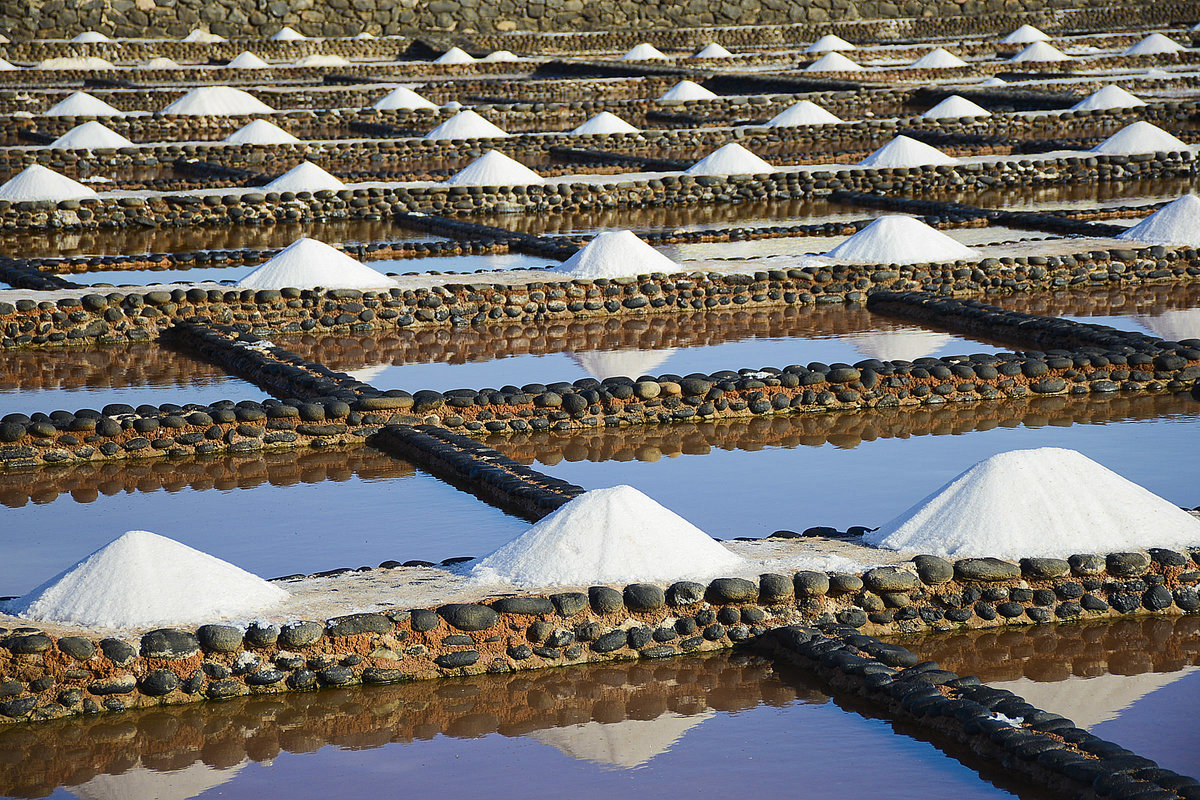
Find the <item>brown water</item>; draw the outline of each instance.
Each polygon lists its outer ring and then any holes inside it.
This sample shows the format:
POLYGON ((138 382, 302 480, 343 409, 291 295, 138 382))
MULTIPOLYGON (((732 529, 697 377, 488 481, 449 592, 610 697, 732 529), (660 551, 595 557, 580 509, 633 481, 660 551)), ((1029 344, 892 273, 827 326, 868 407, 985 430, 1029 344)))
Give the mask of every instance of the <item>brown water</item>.
MULTIPOLYGON (((987 208, 1018 210, 1033 210, 1071 205, 1085 207, 1134 205, 1146 201, 1174 200, 1183 194, 1196 191, 1200 183, 1193 177, 1127 181, 1098 181, 1040 186, 1017 186, 983 192, 957 192, 933 189, 924 195, 930 199, 962 203, 987 208)), ((1014 156, 1012 160, 1019 160, 1020 156, 1014 156)))

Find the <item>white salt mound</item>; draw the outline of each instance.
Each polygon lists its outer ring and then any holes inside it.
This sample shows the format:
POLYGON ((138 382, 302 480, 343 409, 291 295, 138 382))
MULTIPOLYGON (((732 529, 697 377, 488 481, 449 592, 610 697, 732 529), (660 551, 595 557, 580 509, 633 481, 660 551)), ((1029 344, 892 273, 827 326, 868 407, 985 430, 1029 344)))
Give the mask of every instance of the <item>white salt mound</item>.
POLYGON ((42 70, 112 70, 117 68, 112 62, 97 56, 77 56, 73 57, 59 57, 46 59, 40 62, 36 68, 42 70))
POLYGON ((718 95, 698 84, 689 80, 681 80, 659 98, 660 101, 689 101, 718 99, 718 95))
POLYGON ((630 276, 660 272, 671 274, 681 271, 679 265, 643 241, 629 230, 600 232, 586 245, 559 266, 555 271, 579 278, 606 278, 630 276))
POLYGON ((113 148, 133 146, 133 142, 105 126, 101 123, 93 120, 74 127, 52 142, 48 147, 60 149, 90 149, 113 148))
POLYGON ((312 289, 317 287, 345 289, 377 289, 395 285, 391 279, 351 257, 324 243, 310 238, 300 238, 238 282, 237 287, 254 289, 278 289, 287 288, 312 289))
POLYGON ((315 164, 305 161, 268 183, 263 187, 269 191, 305 191, 314 192, 322 190, 337 190, 345 188, 345 184, 337 178, 315 164))
POLYGON ((1040 448, 999 453, 974 465, 941 488, 863 539, 867 544, 893 550, 914 551, 948 557, 1065 557, 1077 553, 1105 553, 1153 547, 1181 549, 1200 543, 1200 521, 1183 510, 1071 449, 1040 448))
POLYGON ((409 110, 424 109, 437 110, 436 105, 412 90, 405 87, 397 87, 375 103, 370 107, 381 110, 409 110))
POLYGON ((802 100, 795 103, 769 120, 766 125, 774 127, 833 124, 839 124, 844 121, 820 106, 808 100, 802 100))
POLYGON ((79 34, 68 41, 75 43, 95 43, 110 42, 114 40, 102 33, 94 31, 88 31, 79 34))
POLYGON ((1118 235, 1117 238, 1155 244, 1172 244, 1192 246, 1200 246, 1200 198, 1193 194, 1187 194, 1168 204, 1138 223, 1118 235))
POLYGON ((289 26, 285 26, 268 38, 273 41, 294 41, 307 40, 305 36, 289 26))
POLYGON ((443 140, 477 138, 498 138, 510 135, 472 110, 464 109, 437 126, 422 138, 429 140, 443 140))
POLYGON ((206 86, 192 89, 162 109, 160 113, 179 115, 212 115, 216 116, 249 115, 274 112, 272 108, 245 91, 225 86, 206 86))
POLYGON ((913 167, 927 165, 941 165, 957 163, 956 159, 952 158, 936 148, 906 136, 899 135, 860 161, 858 166, 871 167, 913 167))
POLYGON ((438 58, 434 59, 433 63, 438 64, 457 64, 472 63, 477 60, 468 53, 457 47, 451 47, 450 49, 441 54, 438 58))
POLYGON ((849 58, 837 52, 829 52, 806 67, 804 71, 861 71, 865 69, 849 58))
POLYGON ((639 133, 638 129, 611 112, 602 111, 572 130, 570 133, 584 135, 631 133, 639 133))
POLYGON ((57 201, 92 197, 96 196, 96 192, 90 188, 65 176, 59 174, 43 166, 34 164, 29 166, 0 186, 0 199, 11 201, 57 201))
POLYGON ((1094 110, 1116 108, 1127 108, 1144 106, 1147 104, 1139 98, 1118 86, 1109 84, 1094 92, 1079 102, 1072 106, 1070 110, 1094 110))
POLYGON ((842 50, 853 50, 858 48, 855 45, 835 35, 830 34, 823 36, 807 48, 804 52, 811 54, 823 53, 842 50))
POLYGON ((485 62, 495 63, 496 62, 518 62, 522 60, 520 57, 508 50, 498 50, 490 53, 481 60, 485 62))
POLYGON ((1039 29, 1031 25, 1025 24, 999 40, 1004 44, 1027 44, 1040 41, 1048 41, 1051 37, 1039 29))
POLYGON ((20 69, 8 61, 0 57, 0 71, 12 71, 20 69))
POLYGON ((226 64, 226 68, 243 69, 261 69, 268 68, 270 65, 260 57, 248 51, 244 51, 226 64))
POLYGON ((181 69, 182 67, 179 63, 168 57, 156 57, 139 66, 138 69, 155 70, 172 70, 181 69))
POLYGON ((979 117, 990 116, 991 112, 975 103, 958 95, 951 95, 921 115, 923 118, 938 119, 969 117, 979 117))
POLYGON ((541 176, 521 163, 495 150, 490 150, 443 182, 447 186, 511 186, 535 184, 540 185, 545 182, 541 176))
POLYGON ((213 43, 225 42, 227 39, 219 35, 198 29, 195 29, 180 40, 184 42, 213 43))
POLYGON ((1052 45, 1045 41, 1036 41, 1030 44, 1008 60, 1010 63, 1029 62, 1050 62, 1070 60, 1070 56, 1063 53, 1052 45))
POLYGON ((694 58, 727 58, 734 57, 732 53, 718 43, 713 42, 708 44, 690 57, 694 58))
POLYGON ((776 170, 772 165, 737 143, 728 143, 689 167, 684 173, 690 175, 744 175, 771 173, 776 170))
POLYGON ((256 119, 240 128, 225 138, 224 142, 232 144, 286 144, 297 143, 301 140, 270 122, 262 119, 256 119))
POLYGON ((47 116, 122 116, 123 112, 107 103, 83 91, 76 91, 43 113, 47 116))
POLYGON ((738 568, 744 561, 698 528, 632 487, 624 485, 585 492, 534 525, 519 537, 480 560, 470 573, 473 580, 481 583, 506 582, 529 587, 574 586, 703 577, 738 568))
POLYGON ((980 82, 979 85, 986 87, 995 87, 1007 85, 1007 82, 1000 78, 995 76, 994 76, 980 82))
POLYGON ((288 598, 290 593, 234 565, 170 539, 147 531, 130 531, 22 597, 2 605, 5 612, 27 619, 122 629, 214 621, 218 619, 253 615, 288 598))
POLYGON ((367 31, 363 31, 350 38, 358 40, 371 40, 377 38, 376 36, 371 33, 367 31))
POLYGON ((669 57, 649 43, 640 43, 622 55, 620 60, 627 61, 662 60, 669 57))
POLYGON ((912 68, 955 68, 968 66, 967 62, 956 56, 943 48, 938 47, 911 63, 912 68))
POLYGON ((1129 155, 1162 151, 1169 152, 1181 152, 1190 150, 1188 145, 1166 131, 1146 121, 1139 121, 1126 126, 1090 150, 1095 153, 1129 155))
POLYGON ((352 63, 347 59, 339 55, 333 54, 312 54, 299 59, 294 62, 295 66, 302 67, 337 67, 348 66, 352 63))
POLYGON ((1124 51, 1123 55, 1129 56, 1150 55, 1172 53, 1182 51, 1184 47, 1161 33, 1154 33, 1147 36, 1124 51))
POLYGON ((916 263, 938 263, 979 258, 977 252, 914 218, 900 215, 886 215, 878 218, 857 233, 826 253, 828 257, 850 262, 911 264, 916 263))

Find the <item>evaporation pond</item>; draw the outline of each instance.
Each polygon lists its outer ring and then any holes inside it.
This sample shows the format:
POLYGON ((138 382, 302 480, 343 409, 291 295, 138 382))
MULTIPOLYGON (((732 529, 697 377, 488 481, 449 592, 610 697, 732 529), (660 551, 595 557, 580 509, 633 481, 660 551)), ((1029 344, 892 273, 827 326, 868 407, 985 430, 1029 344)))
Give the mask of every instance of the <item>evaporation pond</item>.
POLYGON ((487 254, 444 256, 429 256, 413 258, 382 260, 365 262, 371 267, 385 273, 424 273, 433 272, 471 274, 478 272, 487 272, 534 268, 543 268, 556 266, 558 261, 544 256, 533 256, 520 253, 491 253, 487 254))

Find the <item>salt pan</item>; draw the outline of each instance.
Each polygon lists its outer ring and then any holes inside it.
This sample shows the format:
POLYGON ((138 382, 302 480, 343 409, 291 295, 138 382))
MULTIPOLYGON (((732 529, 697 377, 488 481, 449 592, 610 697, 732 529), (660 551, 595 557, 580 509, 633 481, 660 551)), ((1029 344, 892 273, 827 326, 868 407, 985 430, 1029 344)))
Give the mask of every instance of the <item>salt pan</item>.
POLYGON ((1119 234, 1117 238, 1155 244, 1175 244, 1195 247, 1200 246, 1200 198, 1193 194, 1187 194, 1168 204, 1127 230, 1119 234))
POLYGON ((772 173, 776 168, 738 143, 728 143, 689 167, 684 173, 690 175, 742 175, 772 173))
POLYGON ((1008 60, 1010 63, 1031 62, 1053 62, 1071 60, 1070 57, 1060 51, 1052 45, 1044 41, 1036 41, 1030 44, 1008 60))
POLYGON ((839 124, 844 121, 820 106, 808 100, 802 100, 795 103, 769 120, 766 124, 772 127, 835 124, 839 124))
POLYGON ((256 55, 248 51, 244 51, 226 64, 226 68, 243 69, 260 69, 267 68, 271 65, 256 55))
POLYGON ((845 56, 837 52, 829 52, 803 69, 807 71, 862 71, 864 68, 845 56))
POLYGON ((853 50, 858 48, 855 45, 842 38, 835 35, 830 34, 821 37, 803 52, 813 54, 844 50, 853 50))
POLYGON ((676 273, 680 271, 679 265, 647 244, 629 230, 600 232, 590 242, 561 264, 556 270, 576 278, 606 278, 630 276, 655 272, 676 273))
POLYGON ((956 68, 968 66, 967 62, 956 56, 943 48, 938 47, 911 63, 912 68, 956 68))
POLYGON ((289 26, 285 26, 269 38, 273 41, 298 41, 308 39, 304 35, 289 26))
POLYGON ((412 90, 405 87, 396 87, 370 107, 381 110, 409 110, 424 109, 437 110, 436 105, 412 90))
POLYGON ((957 163, 956 159, 931 146, 901 134, 859 162, 859 166, 870 167, 914 167, 926 165, 944 165, 957 163))
POLYGON ((510 135, 472 110, 464 109, 437 126, 422 138, 429 140, 442 140, 480 138, 502 138, 510 135))
POLYGON ((315 164, 305 161, 265 185, 265 189, 269 191, 305 191, 314 192, 322 190, 337 190, 345 188, 345 184, 337 178, 315 164))
POLYGON ((261 145, 274 144, 286 144, 299 143, 301 140, 270 122, 265 120, 256 119, 240 128, 225 138, 224 142, 232 144, 257 144, 261 145))
POLYGON ((48 147, 58 149, 93 149, 127 147, 133 146, 133 142, 96 121, 90 121, 74 127, 52 142, 48 147))
POLYGON ((1048 41, 1051 37, 1039 29, 1031 25, 1024 24, 1000 40, 1002 44, 1027 44, 1040 41, 1048 41))
POLYGON ((1127 108, 1145 106, 1145 102, 1122 88, 1118 86, 1110 84, 1094 92, 1079 102, 1072 106, 1070 110, 1094 110, 1116 108, 1127 108))
POLYGON ((47 116, 93 116, 97 117, 112 116, 122 116, 123 112, 107 103, 83 91, 76 91, 43 113, 47 116))
POLYGON ((665 54, 649 43, 640 43, 622 55, 620 60, 629 61, 662 60, 669 58, 665 54))
POLYGON ((886 215, 878 218, 861 230, 828 252, 826 256, 847 262, 912 264, 917 263, 937 263, 977 259, 977 252, 914 218, 900 215, 886 215))
POLYGON ((112 42, 113 40, 103 33, 94 31, 88 31, 79 34, 68 41, 75 43, 97 43, 112 42))
POLYGON ((594 116, 571 131, 572 134, 586 135, 632 133, 639 133, 638 129, 616 115, 606 111, 602 111, 594 116))
POLYGON ((689 80, 681 80, 659 98, 660 101, 689 101, 718 99, 718 95, 698 84, 689 80))
POLYGON ((718 43, 713 42, 708 44, 700 50, 691 56, 691 58, 728 58, 733 57, 733 53, 728 50, 718 43))
POLYGON ((40 165, 35 164, 29 166, 0 186, 0 199, 14 202, 19 201, 54 201, 69 200, 96 196, 96 192, 84 185, 40 165))
POLYGON ((544 179, 531 169, 496 150, 490 150, 443 182, 447 186, 501 186, 538 185, 544 184, 544 179))
POLYGON ((1095 153, 1129 155, 1162 151, 1171 152, 1191 151, 1188 145, 1166 131, 1146 121, 1138 121, 1123 128, 1090 150, 1095 153))
POLYGON ((324 243, 310 238, 300 238, 238 282, 238 287, 254 289, 277 289, 288 288, 311 289, 318 287, 344 289, 376 289, 395 285, 391 279, 351 257, 324 243))
POLYGON ((433 63, 438 64, 459 64, 472 63, 477 60, 468 53, 460 48, 456 47, 451 47, 450 49, 441 54, 438 58, 434 59, 433 63))
POLYGON ((922 118, 937 119, 990 116, 991 112, 975 103, 958 95, 951 95, 921 115, 922 118))
POLYGON ((1147 36, 1124 51, 1123 55, 1130 56, 1151 55, 1180 52, 1185 48, 1173 40, 1160 33, 1154 33, 1147 36))
POLYGON ((225 86, 204 86, 192 89, 162 109, 160 113, 170 115, 212 115, 216 116, 249 115, 274 112, 272 108, 245 91, 225 86))

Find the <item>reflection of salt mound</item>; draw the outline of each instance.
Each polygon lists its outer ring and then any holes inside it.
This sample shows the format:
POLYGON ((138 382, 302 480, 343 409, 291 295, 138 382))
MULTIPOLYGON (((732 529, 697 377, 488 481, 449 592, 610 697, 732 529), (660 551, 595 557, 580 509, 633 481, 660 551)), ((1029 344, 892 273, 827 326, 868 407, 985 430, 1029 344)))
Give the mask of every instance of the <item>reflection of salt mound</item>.
POLYGON ((828 257, 850 262, 911 264, 928 262, 933 263, 978 258, 977 252, 914 218, 900 215, 881 216, 827 253, 828 257))
POLYGON ((310 289, 318 287, 345 289, 377 289, 395 284, 389 278, 330 246, 314 239, 300 238, 238 282, 237 287, 254 289, 276 289, 289 288, 310 289))
POLYGON ((971 101, 958 95, 951 95, 921 115, 924 118, 937 119, 990 116, 990 112, 986 109, 971 101))
POLYGON ((729 58, 734 56, 731 52, 718 43, 713 42, 708 44, 700 50, 691 56, 691 58, 729 58))
POLYGON ((339 55, 333 54, 312 54, 299 59, 294 62, 295 66, 302 67, 339 67, 352 65, 349 60, 339 55))
POLYGON ((305 36, 289 26, 285 26, 268 38, 273 41, 295 41, 306 40, 305 36))
POLYGON ((835 35, 830 34, 821 37, 803 52, 812 54, 843 50, 853 50, 858 48, 855 45, 835 35))
POLYGON ((264 188, 271 191, 305 191, 314 192, 324 190, 337 190, 345 188, 345 184, 337 178, 315 164, 305 161, 268 183, 264 188))
POLYGON ((267 68, 271 65, 253 53, 248 51, 244 51, 226 64, 226 68, 241 69, 262 69, 267 68))
POLYGON ((284 144, 297 143, 302 141, 281 128, 266 120, 256 119, 240 128, 225 138, 224 142, 232 144, 284 144))
POLYGON ((221 618, 254 614, 287 598, 289 593, 234 565, 155 533, 131 530, 22 597, 3 605, 6 612, 27 619, 102 627, 135 628, 156 625, 214 621, 221 618))
POLYGON ((1184 47, 1161 33, 1154 33, 1147 36, 1124 51, 1122 55, 1131 56, 1165 54, 1183 51, 1184 47))
POLYGON ((1110 84, 1091 94, 1073 106, 1069 110, 1092 110, 1116 108, 1127 108, 1145 106, 1145 102, 1118 86, 1110 84))
POLYGON ((76 56, 72 57, 59 57, 46 59, 38 63, 37 69, 44 70, 112 70, 117 68, 113 63, 97 56, 76 56))
POLYGON ((544 183, 544 179, 535 172, 519 162, 495 150, 489 151, 449 178, 444 183, 449 186, 513 186, 544 183))
POLYGON ((114 41, 109 37, 101 32, 93 31, 87 31, 77 35, 68 41, 75 43, 100 43, 114 41))
POLYGON ((1051 37, 1032 25, 1025 24, 999 40, 1004 44, 1027 44, 1040 41, 1048 41, 1051 37))
POLYGON ((1091 149, 1093 153, 1127 155, 1159 152, 1157 151, 1178 152, 1190 150, 1188 145, 1163 129, 1143 120, 1130 124, 1091 149))
POLYGON ((154 70, 172 70, 183 69, 179 63, 168 57, 157 57, 151 59, 138 67, 139 69, 154 70))
POLYGON ((837 52, 829 52, 806 67, 804 71, 862 71, 864 68, 849 58, 837 52))
POLYGON ((1070 57, 1060 51, 1052 45, 1045 41, 1035 41, 1009 59, 1009 63, 1030 62, 1052 62, 1070 60, 1070 57))
POLYGON ((969 66, 966 62, 943 48, 938 47, 911 63, 912 68, 955 68, 969 66))
POLYGON ((844 122, 840 118, 818 105, 808 100, 802 100, 795 103, 769 120, 766 126, 791 126, 837 124, 844 122))
POLYGON ((622 55, 620 60, 625 61, 638 61, 667 59, 668 57, 654 46, 648 43, 640 43, 622 55))
POLYGON ((623 377, 636 378, 647 375, 659 367, 675 352, 674 348, 655 350, 638 350, 634 349, 607 351, 568 352, 569 357, 591 376, 600 380, 611 377, 623 377))
POLYGON ((595 763, 631 769, 644 765, 656 756, 668 751, 687 731, 713 716, 714 712, 707 710, 703 713, 685 716, 670 711, 652 720, 628 719, 615 723, 590 722, 535 731, 525 734, 536 742, 556 748, 570 757, 595 763))
POLYGON ((631 133, 639 133, 638 129, 611 112, 601 111, 571 131, 574 134, 586 135, 631 133))
POLYGON ((1196 671, 1197 667, 1185 667, 1177 671, 1164 673, 1150 672, 1134 675, 1107 674, 1089 678, 1072 676, 1064 680, 1049 682, 1037 682, 1025 677, 1010 681, 989 682, 990 686, 1010 690, 1038 708, 1059 714, 1073 721, 1075 725, 1086 730, 1116 717, 1143 697, 1196 671))
POLYGON ((1200 309, 1178 309, 1167 310, 1155 315, 1139 315, 1136 320, 1164 340, 1176 342, 1187 339, 1200 338, 1200 309))
POLYGON ((16 201, 61 201, 96 196, 96 192, 90 188, 69 178, 40 165, 35 164, 29 166, 0 186, 0 200, 16 201))
POLYGON ((1109 553, 1153 546, 1179 548, 1200 543, 1200 521, 1174 505, 1073 450, 1050 447, 1001 453, 979 462, 863 540, 872 546, 955 557, 984 556, 1015 558, 1033 556, 1064 557, 1076 553, 1109 553))
POLYGON ((876 358, 883 361, 914 361, 919 358, 927 357, 938 351, 953 339, 950 334, 914 328, 891 331, 878 331, 864 332, 847 337, 853 343, 855 348, 867 358, 876 358))
POLYGON ((248 759, 244 759, 239 763, 230 767, 218 768, 198 761, 181 768, 164 771, 144 766, 141 761, 117 774, 100 774, 81 784, 65 787, 74 795, 84 800, 187 800, 228 782, 248 763, 248 759))
POLYGON ((48 147, 62 149, 89 149, 112 148, 133 146, 133 142, 96 121, 89 121, 71 129, 52 142, 48 147))
POLYGON ((362 383, 368 384, 391 367, 391 364, 385 363, 383 364, 368 366, 353 370, 344 370, 345 373, 353 379, 362 383))
POLYGON ((195 29, 180 40, 184 42, 215 43, 227 41, 225 37, 198 29, 195 29))
POLYGON ((600 232, 585 246, 560 265, 556 271, 580 278, 621 277, 656 272, 675 273, 680 270, 679 265, 644 242, 629 230, 600 232))
POLYGON ((122 116, 123 112, 107 103, 83 91, 76 91, 44 112, 45 116, 93 116, 97 117, 112 116, 122 116))
POLYGON ((273 109, 247 92, 227 86, 206 86, 192 89, 162 109, 160 113, 170 115, 208 115, 221 116, 272 113, 273 109))
POLYGON ((441 123, 423 137, 427 140, 441 140, 479 138, 498 138, 510 135, 472 110, 465 109, 441 123))
POLYGON ((732 142, 723 146, 689 167, 684 173, 690 175, 738 175, 771 173, 775 171, 773 166, 736 142, 732 142))
POLYGON ((660 101, 689 101, 718 99, 718 95, 691 80, 681 80, 659 98, 660 101))
POLYGON ((503 581, 530 587, 605 584, 701 577, 736 568, 744 561, 690 523, 632 487, 622 486, 590 491, 575 498, 513 540, 479 561, 472 571, 472 578, 479 582, 503 581))
POLYGON ((952 164, 956 163, 956 159, 931 146, 901 134, 859 162, 859 166, 880 168, 909 167, 952 164))
POLYGON ((407 110, 424 109, 437 110, 436 105, 412 90, 405 87, 397 87, 372 105, 372 108, 382 110, 407 110))
POLYGON ((455 46, 442 53, 439 57, 433 60, 434 64, 459 64, 472 63, 477 60, 468 53, 460 48, 455 46))
POLYGON ((1155 244, 1176 244, 1194 246, 1200 246, 1200 198, 1193 194, 1187 194, 1166 205, 1140 222, 1119 234, 1116 238, 1125 239, 1155 244))

